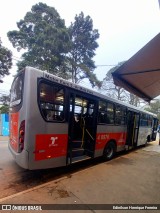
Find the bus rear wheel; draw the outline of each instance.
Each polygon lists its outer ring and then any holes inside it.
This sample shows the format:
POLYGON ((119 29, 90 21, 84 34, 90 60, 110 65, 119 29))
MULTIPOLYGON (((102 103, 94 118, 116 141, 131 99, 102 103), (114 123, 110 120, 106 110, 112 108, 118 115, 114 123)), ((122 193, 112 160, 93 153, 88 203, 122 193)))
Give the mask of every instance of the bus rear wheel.
POLYGON ((116 146, 114 142, 112 141, 108 143, 107 143, 106 147, 104 149, 103 155, 103 159, 106 161, 111 160, 114 156, 116 152, 116 146))

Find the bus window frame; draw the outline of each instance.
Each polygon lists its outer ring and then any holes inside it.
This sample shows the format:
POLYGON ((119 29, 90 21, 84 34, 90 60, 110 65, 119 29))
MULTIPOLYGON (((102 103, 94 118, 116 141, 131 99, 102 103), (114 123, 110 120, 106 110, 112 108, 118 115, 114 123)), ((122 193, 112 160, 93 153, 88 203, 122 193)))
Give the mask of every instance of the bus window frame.
MULTIPOLYGON (((18 77, 21 76, 22 76, 22 84, 21 97, 20 102, 17 104, 15 104, 13 103, 17 101, 12 102, 10 101, 10 106, 9 104, 10 110, 14 112, 15 111, 19 111, 22 106, 24 93, 24 89, 25 77, 25 69, 24 69, 18 73, 15 77, 11 86, 11 89, 12 89, 13 84, 18 77)), ((10 91, 10 99, 11 101, 11 90, 10 91)))
POLYGON ((104 99, 99 99, 98 102, 98 108, 97 121, 97 125, 109 125, 114 126, 115 124, 115 103, 104 99), (105 123, 99 122, 99 114, 103 112, 105 112, 107 116, 108 110, 108 104, 114 105, 113 106, 113 123, 109 123, 103 122, 105 123), (106 106, 106 110, 101 110, 99 109, 100 105, 100 102, 104 102, 106 106))
MULTIPOLYGON (((58 83, 47 80, 43 78, 38 78, 37 81, 37 100, 39 111, 41 115, 45 122, 50 123, 65 123, 67 119, 66 118, 66 110, 67 96, 66 98, 67 92, 66 87, 58 83), (40 87, 42 83, 49 85, 53 87, 55 86, 56 87, 60 87, 58 88, 63 89, 64 93, 64 97, 63 108, 64 118, 61 122, 61 120, 49 120, 45 117, 43 112, 42 111, 41 105, 40 94, 40 87)), ((49 102, 47 103, 58 105, 57 103, 49 102)))
POLYGON ((120 104, 115 104, 115 109, 114 110, 115 116, 114 114, 115 125, 118 126, 126 126, 127 124, 127 107, 120 104), (119 118, 123 118, 124 120, 124 124, 122 124, 116 123, 116 119, 119 118), (121 113, 123 110, 123 115, 116 115, 116 110, 119 106, 121 110, 121 113))
POLYGON ((153 117, 153 116, 146 113, 140 113, 140 127, 148 128, 146 127, 151 128, 152 127, 153 117), (151 121, 151 123, 148 122, 151 121))

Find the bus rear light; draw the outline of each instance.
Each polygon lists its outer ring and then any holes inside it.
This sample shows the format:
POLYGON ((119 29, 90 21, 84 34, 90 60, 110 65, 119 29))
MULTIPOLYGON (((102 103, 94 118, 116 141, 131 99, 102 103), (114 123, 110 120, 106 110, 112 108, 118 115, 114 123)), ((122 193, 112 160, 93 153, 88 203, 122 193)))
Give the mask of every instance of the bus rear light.
POLYGON ((19 139, 20 144, 21 143, 25 142, 24 141, 24 140, 21 136, 19 139))
POLYGON ((24 119, 21 123, 19 130, 19 141, 18 148, 18 152, 22 152, 22 151, 24 148, 24 144, 25 130, 25 121, 24 119))
POLYGON ((19 135, 22 136, 24 136, 24 130, 20 130, 20 131, 19 135))

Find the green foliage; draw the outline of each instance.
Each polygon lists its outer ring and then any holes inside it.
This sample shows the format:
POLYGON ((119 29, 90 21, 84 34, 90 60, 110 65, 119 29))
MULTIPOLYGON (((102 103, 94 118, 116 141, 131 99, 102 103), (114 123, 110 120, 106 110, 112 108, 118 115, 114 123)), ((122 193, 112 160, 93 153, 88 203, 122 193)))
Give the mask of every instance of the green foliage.
POLYGON ((8 95, 4 95, 0 97, 0 101, 2 104, 2 106, 0 108, 0 113, 2 114, 5 113, 3 114, 8 113, 9 113, 9 106, 10 96, 9 95, 7 96, 8 95))
POLYGON ((151 102, 149 107, 146 107, 145 110, 146 110, 155 114, 156 114, 160 122, 160 100, 156 100, 156 101, 151 102))
POLYGON ((0 114, 8 114, 9 112, 9 106, 8 105, 4 105, 0 107, 0 114))
POLYGON ((49 72, 66 79, 72 79, 72 82, 79 83, 83 78, 88 78, 92 86, 101 86, 101 82, 97 79, 95 74, 93 72, 96 67, 92 59, 95 55, 95 51, 99 44, 95 41, 99 38, 98 30, 93 30, 93 21, 89 16, 85 17, 82 11, 79 16, 76 15, 74 23, 72 23, 68 29, 65 26, 64 20, 61 19, 57 11, 52 7, 50 7, 43 3, 38 3, 32 7, 31 11, 26 14, 23 20, 20 20, 17 24, 18 30, 15 30, 8 32, 8 37, 14 47, 19 51, 24 48, 26 51, 22 56, 23 60, 17 63, 19 71, 26 66, 32 66, 49 72))
POLYGON ((9 70, 12 66, 12 55, 11 51, 6 48, 2 46, 2 43, 0 39, 0 76, 1 76, 5 77, 3 76, 11 74, 9 72, 9 70))
MULTIPOLYGON (((20 20, 17 24, 18 30, 8 32, 8 37, 14 47, 19 51, 24 48, 27 51, 22 55, 23 59, 18 65, 19 70, 23 68, 27 65, 28 66, 32 66, 55 74, 60 75, 60 68, 64 62, 65 55, 68 51, 70 42, 69 41, 69 37, 67 29, 65 26, 64 20, 61 19, 57 11, 52 7, 50 7, 43 3, 39 3, 32 7, 31 12, 27 12, 23 20, 20 20)), ((65 70, 62 71, 65 72, 65 70)))
POLYGON ((89 15, 85 17, 82 11, 80 14, 75 16, 75 20, 71 25, 69 28, 69 32, 70 38, 72 42, 71 44, 71 48, 68 55, 68 60, 71 67, 72 78, 72 82, 78 83, 80 81, 85 78, 88 78, 92 86, 96 86, 96 85, 100 86, 101 84, 97 79, 95 74, 93 72, 96 67, 94 62, 92 59, 95 55, 95 51, 99 44, 95 41, 99 38, 99 34, 97 29, 93 29, 93 22, 89 15))

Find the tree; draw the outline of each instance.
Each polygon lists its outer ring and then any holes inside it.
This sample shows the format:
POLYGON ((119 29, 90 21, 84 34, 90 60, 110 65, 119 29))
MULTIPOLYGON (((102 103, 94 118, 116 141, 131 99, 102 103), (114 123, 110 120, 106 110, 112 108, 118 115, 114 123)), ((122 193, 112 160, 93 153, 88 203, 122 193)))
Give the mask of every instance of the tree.
POLYGON ((68 54, 68 60, 71 73, 72 77, 72 82, 77 83, 81 81, 83 79, 88 78, 92 86, 96 86, 96 85, 100 86, 100 81, 97 80, 96 76, 93 72, 96 67, 94 62, 92 59, 95 55, 95 51, 99 44, 95 41, 99 38, 99 34, 97 29, 93 29, 93 22, 89 15, 85 17, 82 11, 80 14, 75 16, 75 21, 70 25, 69 29, 69 33, 71 41, 71 48, 68 54))
MULTIPOLYGON (((10 75, 9 70, 12 66, 12 55, 11 51, 4 47, 2 45, 1 38, 0 41, 0 78, 1 76, 4 77, 5 75, 9 75, 9 73, 10 75)), ((2 81, 1 82, 2 84, 2 81)))
POLYGON ((8 95, 2 95, 0 98, 0 102, 4 105, 9 105, 10 100, 10 96, 8 95))
POLYGON ((124 62, 119 62, 116 66, 112 68, 107 72, 106 76, 103 80, 102 87, 103 91, 106 91, 106 95, 113 98, 123 101, 135 106, 139 106, 140 104, 140 98, 139 98, 135 95, 131 93, 130 93, 123 88, 115 85, 113 79, 112 74, 117 68, 121 66, 124 62))
POLYGON ((9 112, 9 106, 5 105, 4 105, 0 107, 0 114, 8 114, 9 112))
POLYGON ((151 102, 149 106, 144 109, 146 110, 153 113, 157 115, 157 116, 160 121, 160 100, 156 100, 152 102, 151 102))
POLYGON ((65 60, 65 54, 68 52, 70 44, 68 31, 65 25, 64 20, 61 19, 57 11, 52 7, 50 7, 43 3, 38 3, 32 7, 31 11, 26 13, 25 17, 17 23, 18 30, 8 31, 8 37, 12 44, 15 49, 16 47, 18 51, 25 48, 26 52, 22 56, 23 60, 17 63, 19 70, 23 68, 27 65, 28 66, 32 66, 55 74, 59 76, 66 75, 68 70, 63 68, 62 66, 65 60))
POLYGON ((122 88, 115 85, 113 81, 112 74, 116 69, 124 63, 125 62, 121 62, 119 63, 118 64, 118 65, 112 68, 107 72, 106 76, 103 80, 102 87, 103 90, 105 90, 107 96, 123 101, 125 101, 126 97, 125 96, 125 90, 122 88))
POLYGON ((20 20, 17 24, 18 30, 15 30, 8 32, 8 37, 12 44, 15 49, 16 47, 18 51, 25 49, 26 52, 22 54, 23 60, 17 63, 19 71, 26 66, 32 66, 49 72, 61 77, 72 80, 72 82, 76 83, 80 82, 83 78, 88 78, 92 86, 100 86, 100 83, 93 72, 96 67, 94 63, 93 58, 95 55, 95 51, 99 44, 95 41, 99 38, 98 30, 93 30, 93 21, 89 16, 85 17, 83 13, 75 17, 75 22, 68 28, 65 27, 64 20, 61 19, 57 11, 52 7, 50 7, 43 3, 40 3, 33 6, 30 12, 27 12, 23 20, 20 20))
POLYGON ((0 113, 3 114, 3 113, 6 114, 7 113, 8 115, 9 111, 9 107, 10 97, 9 95, 4 95, 0 97, 0 101, 2 104, 2 106, 0 108, 0 113))

